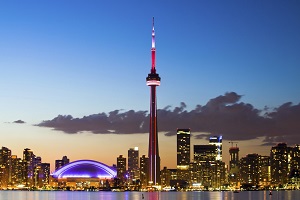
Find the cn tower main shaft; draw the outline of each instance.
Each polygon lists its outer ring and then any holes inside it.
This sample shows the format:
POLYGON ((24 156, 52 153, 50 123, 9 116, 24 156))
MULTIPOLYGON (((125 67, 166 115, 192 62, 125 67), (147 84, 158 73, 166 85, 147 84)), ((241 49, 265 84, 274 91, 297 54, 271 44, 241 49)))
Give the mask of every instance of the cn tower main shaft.
POLYGON ((155 42, 154 19, 153 17, 152 36, 152 42, 151 55, 152 63, 151 70, 146 79, 148 87, 149 85, 150 87, 150 111, 149 144, 148 154, 149 160, 149 166, 148 177, 149 185, 156 185, 160 184, 160 161, 158 143, 157 120, 157 116, 156 93, 156 86, 160 86, 160 79, 159 74, 156 73, 155 59, 156 59, 155 55, 156 51, 155 42))

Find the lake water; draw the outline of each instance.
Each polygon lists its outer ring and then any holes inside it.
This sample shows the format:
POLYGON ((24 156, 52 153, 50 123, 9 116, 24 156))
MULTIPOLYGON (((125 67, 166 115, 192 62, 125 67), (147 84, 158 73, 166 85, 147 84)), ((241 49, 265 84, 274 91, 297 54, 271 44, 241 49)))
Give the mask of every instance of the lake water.
POLYGON ((300 191, 273 191, 271 196, 268 191, 243 191, 239 193, 227 192, 96 192, 74 191, 0 191, 0 200, 197 200, 217 200, 221 199, 228 200, 295 200, 300 199, 300 191))

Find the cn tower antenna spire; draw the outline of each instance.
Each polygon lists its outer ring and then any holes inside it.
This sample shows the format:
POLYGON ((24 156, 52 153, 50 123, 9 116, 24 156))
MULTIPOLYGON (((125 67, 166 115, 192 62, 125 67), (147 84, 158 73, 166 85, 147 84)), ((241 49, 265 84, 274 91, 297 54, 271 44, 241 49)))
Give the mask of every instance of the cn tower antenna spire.
POLYGON ((152 32, 152 46, 151 50, 152 62, 151 73, 154 74, 156 73, 155 64, 156 55, 154 54, 156 54, 155 41, 155 37, 154 22, 154 17, 153 17, 152 32))

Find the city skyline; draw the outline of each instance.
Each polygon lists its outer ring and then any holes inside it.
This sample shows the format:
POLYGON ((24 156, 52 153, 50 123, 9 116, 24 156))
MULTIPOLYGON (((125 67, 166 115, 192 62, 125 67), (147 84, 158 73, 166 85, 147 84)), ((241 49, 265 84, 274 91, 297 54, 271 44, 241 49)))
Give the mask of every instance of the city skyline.
POLYGON ((151 66, 149 33, 152 16, 156 17, 157 42, 157 65, 163 80, 158 92, 158 124, 161 166, 176 167, 176 155, 172 156, 176 149, 176 128, 191 128, 191 144, 205 144, 209 136, 223 135, 223 158, 228 164, 230 141, 238 142, 241 157, 254 151, 262 155, 269 155, 269 147, 279 142, 285 142, 289 145, 300 143, 298 122, 300 118, 299 109, 299 79, 300 25, 298 21, 300 4, 296 2, 237 2, 233 3, 192 1, 189 5, 178 1, 172 2, 173 6, 163 2, 155 1, 147 3, 132 4, 119 1, 117 4, 93 2, 89 4, 76 1, 71 3, 46 1, 40 2, 31 1, 18 3, 0 2, 0 23, 1 27, 0 63, 1 69, 0 90, 1 107, 0 126, 1 146, 10 147, 19 157, 24 148, 28 147, 44 158, 44 162, 50 162, 65 155, 75 160, 88 158, 115 165, 117 156, 126 152, 128 148, 138 146, 142 155, 147 154, 148 142, 148 127, 147 123, 149 96, 144 78, 151 66), (108 148, 111 154, 94 152, 105 152, 108 148))

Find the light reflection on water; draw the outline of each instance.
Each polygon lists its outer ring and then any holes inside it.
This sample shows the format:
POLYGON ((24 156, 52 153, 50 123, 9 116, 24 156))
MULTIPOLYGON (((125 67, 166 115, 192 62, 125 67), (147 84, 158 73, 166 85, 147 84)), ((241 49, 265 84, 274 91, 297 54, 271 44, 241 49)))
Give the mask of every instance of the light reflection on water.
POLYGON ((243 191, 239 193, 227 192, 96 192, 74 191, 0 191, 0 200, 103 200, 159 200, 215 200, 257 200, 293 200, 300 199, 300 191, 273 191, 271 196, 268 191, 243 191))

